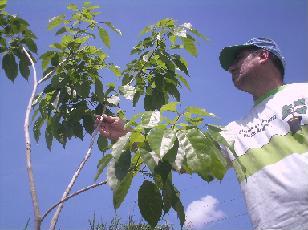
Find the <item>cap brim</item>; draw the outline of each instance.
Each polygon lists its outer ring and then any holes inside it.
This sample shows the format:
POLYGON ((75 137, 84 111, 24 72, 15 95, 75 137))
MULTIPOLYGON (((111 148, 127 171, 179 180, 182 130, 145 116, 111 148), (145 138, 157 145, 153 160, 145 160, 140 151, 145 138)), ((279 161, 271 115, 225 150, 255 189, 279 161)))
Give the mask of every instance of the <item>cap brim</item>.
POLYGON ((236 57, 237 54, 243 49, 250 46, 242 45, 235 45, 237 46, 232 46, 223 48, 221 52, 219 57, 220 63, 223 69, 227 71, 229 71, 228 70, 230 66, 233 62, 236 57))

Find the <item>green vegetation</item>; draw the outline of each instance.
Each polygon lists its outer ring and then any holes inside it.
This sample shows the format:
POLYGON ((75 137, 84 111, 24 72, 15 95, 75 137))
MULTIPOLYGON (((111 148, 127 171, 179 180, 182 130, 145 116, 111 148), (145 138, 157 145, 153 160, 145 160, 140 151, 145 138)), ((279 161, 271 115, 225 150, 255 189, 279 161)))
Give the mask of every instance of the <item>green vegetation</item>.
MULTIPOLYGON (((38 142, 43 131, 48 149, 52 151, 52 143, 56 140, 65 148, 67 142, 73 138, 83 139, 85 135, 92 135, 93 141, 98 130, 94 128, 95 115, 106 114, 126 119, 125 111, 121 110, 121 100, 130 99, 133 107, 142 99, 144 111, 133 116, 126 125, 133 130, 114 143, 101 136, 97 140, 98 147, 105 154, 98 163, 97 180, 106 172, 108 185, 113 189, 113 205, 118 209, 125 198, 134 177, 139 173, 143 174, 145 179, 138 192, 138 204, 141 214, 151 227, 155 227, 163 215, 172 209, 176 212, 182 227, 185 221, 184 209, 180 197, 180 193, 172 181, 172 172, 196 174, 208 182, 214 179, 221 180, 226 172, 226 161, 220 156, 219 145, 228 143, 220 136, 220 127, 206 123, 207 119, 215 116, 204 109, 191 106, 183 109, 178 109, 181 99, 181 87, 190 87, 187 79, 189 75, 188 66, 183 50, 188 54, 196 57, 198 53, 196 41, 207 39, 188 23, 178 24, 174 19, 166 18, 144 28, 141 33, 142 38, 130 52, 134 58, 123 70, 109 60, 108 49, 113 45, 108 32, 123 35, 111 22, 100 19, 99 7, 85 1, 81 7, 71 4, 67 6, 68 13, 51 18, 47 29, 54 30, 60 41, 52 43, 49 50, 37 57, 38 50, 35 42, 36 38, 25 20, 5 12, 6 0, 0 0, 0 24, 3 29, 0 33, 0 50, 3 68, 8 79, 13 81, 20 75, 28 80, 31 63, 35 74, 35 63, 40 62, 44 74, 37 83, 42 90, 38 93, 34 87, 29 110, 32 112, 34 138, 38 142), (105 82, 105 74, 113 73, 116 82, 105 82), (95 46, 97 39, 101 40, 100 47, 95 46), (120 84, 116 84, 118 78, 122 79, 120 84)), ((50 226, 54 229, 60 212, 80 172, 78 171, 65 192, 61 201, 41 216, 34 182, 30 177, 30 185, 34 204, 36 229, 40 229, 41 223, 54 207, 59 206, 50 226)), ((149 225, 137 224, 127 224, 122 229, 149 229, 149 225)), ((97 225, 95 218, 90 224, 90 229, 113 229, 104 225, 97 225)), ((90 145, 89 150, 80 167, 80 171, 90 156, 92 145, 90 145)), ((27 155, 30 160, 30 139, 27 143, 27 155)), ((116 218, 111 225, 115 226, 118 222, 116 218)), ((31 166, 28 170, 31 178, 31 166)), ((26 122, 25 127, 30 126, 26 122)))

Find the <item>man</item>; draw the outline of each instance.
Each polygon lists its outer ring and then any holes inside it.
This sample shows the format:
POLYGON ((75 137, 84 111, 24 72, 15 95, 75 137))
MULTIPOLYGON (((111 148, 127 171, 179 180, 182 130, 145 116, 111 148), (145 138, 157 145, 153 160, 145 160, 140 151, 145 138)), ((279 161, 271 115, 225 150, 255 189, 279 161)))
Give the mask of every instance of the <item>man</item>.
MULTIPOLYGON (((283 85, 285 66, 285 60, 274 40, 263 38, 254 38, 243 44, 224 48, 221 52, 219 57, 221 66, 232 74, 232 79, 235 87, 252 95, 254 102, 254 106, 246 117, 240 120, 232 122, 223 129, 222 134, 228 142, 234 143, 235 154, 223 147, 223 152, 230 164, 235 170, 246 200, 247 207, 253 224, 253 228, 258 230, 265 229, 301 230, 308 229, 308 113, 308 83, 302 83, 283 85)), ((104 117, 101 134, 111 139, 116 139, 126 133, 123 122, 117 118, 109 117, 104 117)))

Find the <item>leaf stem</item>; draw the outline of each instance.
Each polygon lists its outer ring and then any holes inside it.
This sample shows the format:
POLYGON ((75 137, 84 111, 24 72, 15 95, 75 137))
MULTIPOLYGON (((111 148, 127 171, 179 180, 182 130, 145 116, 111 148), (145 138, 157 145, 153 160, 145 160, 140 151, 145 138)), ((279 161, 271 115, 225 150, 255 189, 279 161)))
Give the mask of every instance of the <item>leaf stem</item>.
POLYGON ((90 185, 79 190, 66 197, 67 198, 62 199, 58 202, 49 208, 42 217, 42 221, 46 218, 49 213, 59 205, 76 196, 91 189, 93 189, 97 187, 107 183, 106 179, 105 181, 104 181, 90 185))

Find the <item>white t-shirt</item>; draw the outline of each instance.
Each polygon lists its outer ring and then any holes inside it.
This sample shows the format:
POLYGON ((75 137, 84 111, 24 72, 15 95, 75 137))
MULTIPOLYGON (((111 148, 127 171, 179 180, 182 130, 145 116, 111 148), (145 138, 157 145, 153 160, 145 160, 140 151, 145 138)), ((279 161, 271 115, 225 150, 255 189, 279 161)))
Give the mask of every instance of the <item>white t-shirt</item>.
POLYGON ((245 197, 246 203, 253 225, 254 229, 259 230, 263 229, 296 230, 301 230, 308 229, 308 107, 308 83, 295 83, 283 86, 268 93, 262 101, 254 106, 248 115, 241 120, 232 122, 225 127, 222 134, 229 143, 234 143, 235 154, 228 151, 228 157, 234 167, 243 192, 245 197))

